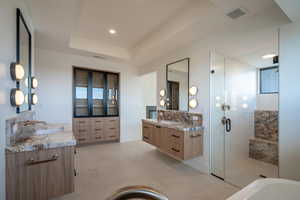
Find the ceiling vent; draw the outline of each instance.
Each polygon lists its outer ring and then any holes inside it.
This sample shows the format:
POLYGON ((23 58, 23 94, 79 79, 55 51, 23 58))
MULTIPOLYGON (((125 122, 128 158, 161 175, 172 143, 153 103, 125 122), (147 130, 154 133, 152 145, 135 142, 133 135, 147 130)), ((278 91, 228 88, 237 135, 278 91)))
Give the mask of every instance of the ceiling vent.
POLYGON ((239 8, 237 9, 236 9, 228 13, 227 16, 231 18, 232 19, 237 19, 245 15, 246 13, 245 9, 239 8))

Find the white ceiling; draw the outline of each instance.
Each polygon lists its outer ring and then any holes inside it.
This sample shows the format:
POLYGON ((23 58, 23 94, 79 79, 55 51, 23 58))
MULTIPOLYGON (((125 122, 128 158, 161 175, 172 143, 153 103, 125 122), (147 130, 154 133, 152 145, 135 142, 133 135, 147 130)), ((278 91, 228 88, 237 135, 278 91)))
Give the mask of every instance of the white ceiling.
POLYGON ((168 19, 170 16, 175 14, 182 6, 186 4, 189 0, 82 0, 82 5, 79 16, 77 27, 74 33, 74 36, 96 41, 100 41, 115 46, 126 48, 132 48, 150 32, 155 28, 168 19), (117 35, 109 35, 108 30, 112 28, 117 30, 117 35))
MULTIPOLYGON (((228 44, 232 45, 229 41, 236 43, 238 36, 257 32, 258 30, 277 27, 290 21, 273 0, 152 0, 40 0, 26 0, 32 13, 36 30, 37 46, 43 48, 83 55, 101 55, 111 58, 116 58, 128 60, 137 65, 142 65, 179 47, 196 40, 203 40, 217 44, 221 48, 228 44), (233 20, 227 17, 226 14, 236 8, 242 8, 246 10, 247 14, 239 19, 233 20), (109 35, 108 30, 112 28, 117 29, 117 35, 109 35)), ((237 52, 240 52, 237 46, 237 52)))

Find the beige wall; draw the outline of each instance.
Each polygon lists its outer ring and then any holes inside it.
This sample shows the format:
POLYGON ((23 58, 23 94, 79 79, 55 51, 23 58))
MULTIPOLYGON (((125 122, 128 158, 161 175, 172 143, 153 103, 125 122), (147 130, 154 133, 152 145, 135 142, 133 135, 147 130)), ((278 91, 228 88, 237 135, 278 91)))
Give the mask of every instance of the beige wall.
POLYGON ((9 118, 16 115, 15 110, 10 104, 9 93, 10 95, 10 90, 16 86, 15 82, 12 81, 10 77, 10 63, 16 60, 16 8, 21 8, 28 24, 33 31, 32 25, 29 14, 26 8, 25 4, 23 0, 1 0, 0 3, 0 54, 0 113, 1 111, 0 120, 0 200, 5 199, 5 159, 4 155, 5 141, 5 119, 9 118))
POLYGON ((282 178, 294 179, 300 181, 300 122, 300 89, 299 85, 300 81, 299 77, 300 69, 300 61, 299 57, 300 47, 300 22, 296 22, 282 27, 280 31, 280 82, 279 127, 280 136, 279 137, 279 173, 282 178))
POLYGON ((37 93, 39 97, 39 103, 36 107, 37 113, 37 118, 51 123, 65 123, 71 125, 73 113, 72 102, 72 81, 73 77, 72 66, 76 66, 89 68, 99 70, 118 72, 120 73, 120 104, 121 126, 121 142, 137 140, 141 139, 140 121, 143 109, 142 100, 141 83, 136 68, 130 66, 125 63, 119 62, 113 62, 106 60, 97 59, 92 57, 71 55, 42 49, 36 49, 36 75, 39 80, 39 86, 37 90, 37 93))

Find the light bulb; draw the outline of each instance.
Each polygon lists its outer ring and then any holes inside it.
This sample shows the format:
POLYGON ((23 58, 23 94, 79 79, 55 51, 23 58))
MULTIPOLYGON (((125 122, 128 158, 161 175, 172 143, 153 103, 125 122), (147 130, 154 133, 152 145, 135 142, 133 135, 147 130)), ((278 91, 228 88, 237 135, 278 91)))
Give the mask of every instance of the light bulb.
POLYGON ((196 99, 191 99, 189 102, 189 107, 192 108, 196 108, 198 105, 198 103, 196 99))
POLYGON ((34 76, 32 79, 31 85, 33 89, 36 89, 38 86, 38 81, 34 76))
POLYGON ((196 86, 192 86, 189 90, 190 95, 195 96, 197 93, 198 92, 198 88, 196 86))
POLYGON ((33 92, 31 99, 31 101, 32 105, 36 105, 38 102, 38 98, 36 94, 34 93, 33 92))
POLYGON ((19 106, 23 105, 24 101, 25 101, 25 97, 23 92, 21 90, 17 89, 12 89, 11 92, 11 97, 10 95, 11 100, 11 104, 14 106, 19 106))

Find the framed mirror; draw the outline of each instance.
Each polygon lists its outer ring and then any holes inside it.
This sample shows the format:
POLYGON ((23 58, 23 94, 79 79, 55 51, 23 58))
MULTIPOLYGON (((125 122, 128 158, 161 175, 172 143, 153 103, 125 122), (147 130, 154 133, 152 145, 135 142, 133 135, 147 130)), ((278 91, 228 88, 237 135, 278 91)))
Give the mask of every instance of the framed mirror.
POLYGON ((20 9, 17 9, 17 27, 16 50, 16 63, 20 64, 24 67, 25 74, 24 78, 21 80, 17 81, 17 86, 16 87, 21 90, 22 90, 25 96, 25 101, 23 105, 19 107, 17 107, 17 113, 23 112, 24 111, 31 110, 31 81, 32 49, 32 38, 31 33, 28 27, 20 9))
POLYGON ((189 111, 189 69, 190 61, 189 57, 184 59, 180 60, 177 61, 166 65, 167 94, 166 103, 166 109, 168 110, 172 110, 189 111))

